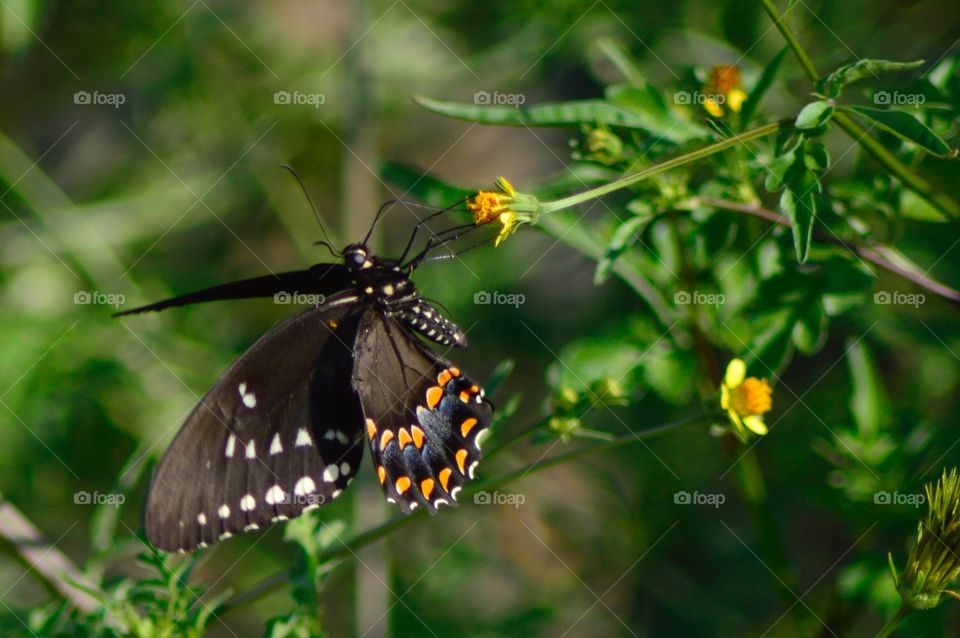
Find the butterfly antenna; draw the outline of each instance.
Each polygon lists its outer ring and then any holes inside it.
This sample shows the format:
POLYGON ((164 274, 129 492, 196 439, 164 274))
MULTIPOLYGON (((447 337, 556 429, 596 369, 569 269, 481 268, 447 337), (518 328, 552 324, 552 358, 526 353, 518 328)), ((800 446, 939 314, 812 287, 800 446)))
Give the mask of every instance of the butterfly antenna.
POLYGON ((452 204, 444 208, 440 209, 400 198, 388 200, 382 204, 363 241, 366 244, 380 220, 385 214, 390 206, 397 204, 434 211, 433 213, 422 220, 417 224, 405 250, 404 255, 409 251, 409 247, 415 239, 416 233, 424 222, 445 212, 453 210, 458 206, 464 203, 465 200, 458 200, 452 204))
POLYGON ((292 175, 299 185, 308 202, 317 222, 325 241, 315 243, 315 245, 324 245, 336 256, 338 256, 336 251, 333 248, 330 242, 330 238, 323 225, 322 220, 309 192, 297 172, 289 164, 280 164, 281 168, 285 169, 292 175))

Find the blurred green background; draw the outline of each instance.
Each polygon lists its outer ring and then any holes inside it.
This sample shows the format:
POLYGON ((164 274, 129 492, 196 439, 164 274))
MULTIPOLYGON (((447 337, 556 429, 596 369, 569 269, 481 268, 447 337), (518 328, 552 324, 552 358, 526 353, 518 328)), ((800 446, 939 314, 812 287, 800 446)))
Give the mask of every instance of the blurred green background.
MULTIPOLYGON (((497 174, 524 188, 564 172, 577 130, 480 127, 431 115, 413 104, 415 94, 471 103, 477 90, 522 95, 527 103, 598 96, 615 73, 594 45, 604 35, 625 45, 652 83, 671 84, 688 69, 735 62, 754 75, 784 44, 755 2, 514 1, 198 2, 157 3, 0 1, 0 162, 1 202, 0 306, 0 491, 72 560, 109 579, 143 574, 132 564, 148 472, 194 403, 232 360, 290 308, 263 301, 237 301, 112 321, 108 303, 85 304, 82 294, 122 295, 129 306, 231 280, 328 260, 308 204, 280 162, 296 167, 339 245, 358 238, 383 200, 405 193, 382 178, 383 162, 398 162, 471 190, 490 187, 497 174), (122 508, 97 508, 73 502, 78 491, 128 494, 122 508)), ((934 450, 915 463, 870 472, 881 486, 913 493, 960 457, 955 441, 960 342, 955 310, 933 301, 919 309, 872 306, 838 321, 820 353, 793 362, 775 399, 776 430, 755 448, 768 483, 772 520, 797 579, 791 594, 778 590, 737 495, 731 460, 701 426, 564 465, 502 488, 525 498, 522 507, 467 505, 409 526, 329 573, 322 594, 323 621, 330 634, 477 636, 869 635, 896 600, 884 567, 888 550, 902 560, 918 514, 914 507, 879 509, 836 488, 839 470, 821 452, 851 420, 852 347, 869 347, 895 448, 934 450), (676 506, 673 495, 680 490, 725 494, 722 508, 676 506)), ((524 230, 500 248, 486 247, 418 271, 417 284, 469 331, 471 347, 452 356, 476 377, 486 378, 504 358, 518 363, 501 397, 522 393, 524 403, 504 428, 518 430, 542 416, 555 357, 581 336, 612 339, 649 310, 616 279, 594 287, 592 262, 536 231, 524 230), (524 294, 523 306, 477 305, 473 295, 481 291, 524 294)), ((953 1, 871 1, 796 3, 790 21, 821 69, 858 57, 936 60, 959 46, 960 18, 953 1)), ((224 543, 202 557, 193 578, 239 592, 293 564, 298 550, 277 530, 224 543)), ((591 426, 616 433, 655 426, 686 414, 697 399, 691 373, 668 375, 674 404, 641 388, 617 414, 592 414, 591 426)), ((0 559, 3 631, 26 634, 22 621, 51 598, 12 555, 0 559)), ((917 226, 902 231, 896 243, 943 281, 959 286, 955 230, 917 226)), ((290 612, 290 591, 282 587, 211 624, 210 636, 259 635, 267 619, 290 612)), ((366 470, 350 496, 322 513, 324 520, 342 519, 357 532, 392 515, 366 470)), ((764 110, 789 113, 808 100, 809 87, 790 56, 764 110)), ((398 208, 374 238, 379 251, 389 256, 401 250, 415 217, 398 208)), ((541 458, 550 446, 523 444, 481 466, 480 476, 495 475, 541 458)), ((943 635, 960 621, 955 604, 911 624, 919 635, 943 635)))

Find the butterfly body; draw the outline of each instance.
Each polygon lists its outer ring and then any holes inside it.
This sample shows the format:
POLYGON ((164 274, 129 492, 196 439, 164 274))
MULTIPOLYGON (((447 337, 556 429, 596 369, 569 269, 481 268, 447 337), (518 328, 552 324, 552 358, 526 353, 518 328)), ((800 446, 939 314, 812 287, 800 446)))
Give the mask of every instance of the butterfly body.
POLYGON ((322 301, 274 325, 229 368, 194 408, 157 467, 147 499, 146 532, 152 545, 166 551, 189 551, 302 514, 337 499, 355 478, 361 464, 364 445, 370 449, 376 476, 387 499, 407 514, 422 506, 432 514, 440 507, 454 505, 459 491, 473 476, 481 455, 477 437, 489 424, 492 409, 481 388, 462 371, 435 354, 416 335, 449 347, 466 345, 462 330, 421 298, 409 276, 411 268, 370 255, 363 244, 346 247, 340 264, 318 264, 309 269, 226 284, 122 313, 128 314, 211 300, 262 297, 295 291, 322 295, 322 301))

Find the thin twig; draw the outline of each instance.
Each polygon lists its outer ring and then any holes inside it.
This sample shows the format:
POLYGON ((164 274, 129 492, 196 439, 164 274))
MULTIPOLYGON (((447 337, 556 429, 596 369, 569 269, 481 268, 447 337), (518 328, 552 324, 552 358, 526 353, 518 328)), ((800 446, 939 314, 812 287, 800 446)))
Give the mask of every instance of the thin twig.
POLYGON ((84 613, 91 613, 101 608, 101 603, 93 596, 73 583, 94 591, 98 589, 64 553, 49 544, 29 519, 13 505, 0 496, 0 536, 11 551, 27 568, 28 573, 52 593, 67 600, 84 613))
MULTIPOLYGON (((908 258, 889 246, 881 245, 870 247, 853 244, 834 235, 815 228, 814 235, 819 241, 841 246, 865 260, 905 279, 951 302, 960 307, 960 292, 928 276, 918 267, 911 269, 897 263, 893 260, 912 265, 908 258)), ((788 218, 778 213, 755 204, 748 204, 713 198, 700 198, 699 202, 716 208, 748 214, 790 228, 792 224, 788 218)))

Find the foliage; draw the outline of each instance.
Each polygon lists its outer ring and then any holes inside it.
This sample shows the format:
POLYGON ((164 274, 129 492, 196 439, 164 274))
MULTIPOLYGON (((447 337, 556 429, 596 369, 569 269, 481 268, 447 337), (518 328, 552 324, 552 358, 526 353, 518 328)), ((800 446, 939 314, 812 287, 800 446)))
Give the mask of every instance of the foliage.
MULTIPOLYGON (((785 17, 765 1, 718 3, 675 34, 664 27, 686 19, 669 6, 567 3, 476 6, 461 1, 424 18, 416 7, 378 7, 377 17, 351 16, 350 49, 324 42, 320 63, 310 54, 317 34, 288 29, 302 21, 283 12, 213 6, 145 12, 111 4, 77 20, 29 1, 7 6, 2 31, 7 86, 22 92, 1 111, 0 178, 5 184, 2 339, 9 450, 0 455, 4 493, 54 540, 43 554, 76 563, 85 581, 68 583, 97 601, 88 611, 41 559, 26 572, 5 569, 3 635, 134 636, 266 635, 274 638, 363 633, 385 622, 397 635, 560 635, 567 631, 643 635, 873 635, 880 629, 946 636, 957 615, 951 571, 923 590, 938 538, 950 535, 956 478, 944 471, 925 525, 949 530, 920 536, 903 572, 891 577, 886 555, 903 560, 923 502, 920 486, 958 462, 953 428, 960 380, 956 256, 960 58, 931 46, 916 53, 883 38, 871 50, 907 61, 869 58, 814 69, 850 52, 828 36, 835 31, 867 41, 886 4, 853 21, 838 6, 812 34, 793 26, 814 15, 793 4, 785 17), (468 201, 486 246, 417 272, 418 285, 470 330, 471 349, 450 355, 482 371, 498 408, 478 476, 454 513, 384 517, 372 472, 338 502, 264 535, 235 540, 189 558, 156 555, 136 537, 149 463, 164 449, 186 411, 228 362, 288 308, 203 306, 123 324, 98 299, 132 303, 317 259, 301 193, 274 168, 277 158, 297 166, 339 245, 367 226, 378 187, 437 208, 468 201), (58 109, 31 102, 96 89, 108 95, 114 82, 131 104, 84 111, 85 141, 48 143, 73 130, 58 109), (906 616, 895 577, 922 593, 935 609, 906 616), (327 103, 293 109, 274 94, 313 87, 327 103), (67 77, 55 91, 35 79, 51 68, 67 77), (438 164, 449 151, 470 163, 469 171, 438 164), (87 508, 80 494, 110 494, 114 501, 87 508), (530 177, 559 160, 564 168, 547 179, 530 177), (745 369, 734 384, 723 379, 738 359, 745 369), (721 25, 725 40, 706 35, 709 18, 721 25), (764 430, 742 428, 750 416, 764 418, 764 430), (448 151, 462 131, 467 148, 448 151)), ((389 214, 379 252, 402 251, 413 218, 389 214)))

